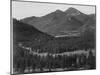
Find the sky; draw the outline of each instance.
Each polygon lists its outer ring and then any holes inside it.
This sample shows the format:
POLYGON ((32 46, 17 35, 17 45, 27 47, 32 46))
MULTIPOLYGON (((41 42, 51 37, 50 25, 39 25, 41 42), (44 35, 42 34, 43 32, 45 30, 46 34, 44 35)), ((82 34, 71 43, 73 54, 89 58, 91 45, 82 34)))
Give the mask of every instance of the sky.
POLYGON ((56 4, 52 3, 54 4, 50 3, 45 3, 31 2, 23 2, 13 1, 12 4, 12 17, 17 19, 21 19, 26 17, 35 16, 40 17, 55 11, 59 9, 60 10, 65 11, 70 7, 76 8, 77 9, 82 12, 86 14, 91 14, 95 13, 95 6, 87 6, 77 5, 73 5, 65 4, 67 5, 63 4, 56 4))

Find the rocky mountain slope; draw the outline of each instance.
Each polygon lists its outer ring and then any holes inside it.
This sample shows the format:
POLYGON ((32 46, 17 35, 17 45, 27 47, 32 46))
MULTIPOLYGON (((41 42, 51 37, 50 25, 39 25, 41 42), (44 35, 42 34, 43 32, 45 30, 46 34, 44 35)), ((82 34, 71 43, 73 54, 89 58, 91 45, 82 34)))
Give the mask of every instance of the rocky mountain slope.
POLYGON ((71 32, 77 32, 77 30, 87 23, 89 23, 94 24, 90 22, 94 22, 94 16, 93 16, 90 18, 91 15, 87 15, 74 8, 70 7, 72 8, 70 8, 65 11, 57 10, 44 16, 40 17, 35 17, 34 16, 32 17, 25 18, 20 20, 25 23, 26 23, 35 27, 39 30, 46 33, 50 35, 56 36, 63 35, 68 35, 70 31, 71 32))

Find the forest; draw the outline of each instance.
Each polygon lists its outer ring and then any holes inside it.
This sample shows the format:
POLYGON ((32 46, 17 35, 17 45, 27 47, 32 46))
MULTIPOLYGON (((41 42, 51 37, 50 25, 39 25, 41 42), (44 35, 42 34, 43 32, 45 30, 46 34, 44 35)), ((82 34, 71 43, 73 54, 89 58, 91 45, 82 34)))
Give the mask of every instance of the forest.
POLYGON ((60 71, 64 71, 83 70, 96 69, 96 31, 95 14, 88 15, 81 12, 73 8, 70 8, 65 12, 57 10, 49 14, 42 17, 30 17, 19 20, 13 18, 13 70, 14 74, 32 73, 52 72, 60 71), (79 14, 77 15, 71 15, 73 14, 79 14))

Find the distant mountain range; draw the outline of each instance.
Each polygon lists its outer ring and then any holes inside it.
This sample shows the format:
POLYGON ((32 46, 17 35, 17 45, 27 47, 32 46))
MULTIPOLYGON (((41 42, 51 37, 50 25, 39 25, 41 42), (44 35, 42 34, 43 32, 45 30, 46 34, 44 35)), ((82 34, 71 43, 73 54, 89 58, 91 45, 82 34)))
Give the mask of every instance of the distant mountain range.
POLYGON ((62 36, 64 35, 69 36, 69 33, 71 37, 72 32, 76 32, 86 25, 93 25, 93 23, 95 28, 95 14, 91 14, 89 15, 85 14, 74 8, 71 7, 64 12, 60 10, 57 10, 44 16, 40 17, 34 17, 36 16, 26 18, 19 20, 22 22, 33 26, 39 30, 48 34, 56 37, 57 36, 62 36))
POLYGON ((95 48, 95 43, 96 39, 95 35, 96 31, 96 21, 95 14, 93 14, 87 15, 81 12, 76 9, 71 7, 72 8, 70 8, 64 12, 60 10, 57 10, 51 13, 41 17, 34 17, 36 16, 26 18, 19 20, 13 19, 13 28, 14 44, 18 45, 20 43, 24 45, 25 46, 30 47, 36 49, 40 49, 40 51, 45 52, 62 52, 66 49, 67 50, 71 50, 76 49, 74 50, 82 49, 95 48))

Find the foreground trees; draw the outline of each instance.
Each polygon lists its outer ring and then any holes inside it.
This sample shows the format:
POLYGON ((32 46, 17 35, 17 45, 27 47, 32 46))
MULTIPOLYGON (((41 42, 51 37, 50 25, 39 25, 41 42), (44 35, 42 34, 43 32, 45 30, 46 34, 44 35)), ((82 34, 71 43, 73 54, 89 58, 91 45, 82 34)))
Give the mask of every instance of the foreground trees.
POLYGON ((14 58, 14 68, 16 72, 21 73, 25 73, 26 68, 28 71, 26 72, 30 72, 31 69, 31 72, 39 72, 50 71, 54 70, 55 71, 60 68, 60 69, 65 70, 76 70, 81 68, 84 69, 95 69, 96 65, 95 64, 95 56, 92 51, 91 49, 88 53, 89 54, 83 54, 85 53, 81 54, 74 54, 74 53, 71 55, 66 55, 68 54, 64 55, 57 55, 53 56, 52 54, 49 54, 45 56, 42 56, 42 57, 38 55, 30 54, 28 53, 30 52, 21 49, 21 51, 19 51, 19 55, 20 55, 20 52, 22 56, 18 56, 20 57, 16 56, 14 58))

